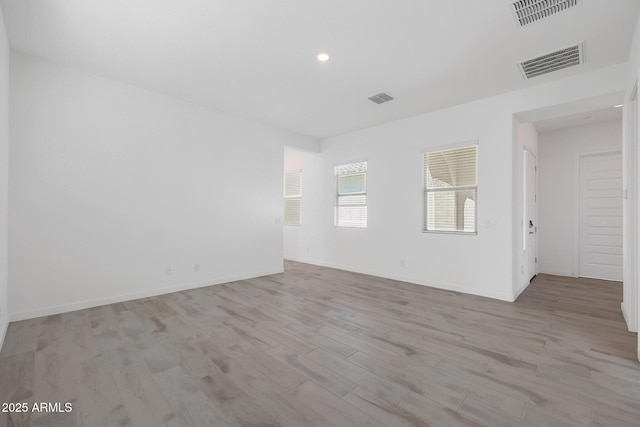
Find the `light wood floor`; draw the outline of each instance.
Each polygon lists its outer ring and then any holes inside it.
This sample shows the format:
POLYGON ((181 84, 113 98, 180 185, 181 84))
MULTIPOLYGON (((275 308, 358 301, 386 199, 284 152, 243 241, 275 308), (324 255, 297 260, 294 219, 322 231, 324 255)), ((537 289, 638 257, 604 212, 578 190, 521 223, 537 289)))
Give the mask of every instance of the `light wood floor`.
POLYGON ((620 313, 621 287, 619 283, 540 275, 514 304, 362 275, 286 261, 286 273, 41 318, 11 324, 0 357, 0 402, 72 402, 72 413, 0 413, 0 425, 69 426, 342 426, 482 425, 487 426, 640 426, 640 366, 635 357, 635 335, 627 332, 620 313))

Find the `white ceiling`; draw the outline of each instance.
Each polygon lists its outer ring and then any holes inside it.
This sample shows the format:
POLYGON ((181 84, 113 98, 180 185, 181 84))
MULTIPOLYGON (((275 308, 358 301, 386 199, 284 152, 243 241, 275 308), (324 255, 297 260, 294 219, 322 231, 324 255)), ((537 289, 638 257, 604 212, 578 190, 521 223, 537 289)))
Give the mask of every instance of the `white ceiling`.
POLYGON ((533 122, 533 124, 539 133, 549 132, 567 128, 578 127, 598 123, 613 121, 618 121, 622 124, 622 108, 609 107, 600 109, 564 116, 533 122))
POLYGON ((322 138, 441 108, 626 61, 640 4, 638 0, 581 0, 579 6, 521 29, 515 25, 507 0, 469 0, 447 1, 419 0, 171 0, 0 0, 12 49, 263 122, 317 138, 322 138), (524 82, 515 63, 584 40, 586 64, 524 82), (377 106, 366 98, 383 91, 397 99, 377 106), (329 63, 319 64, 314 56, 323 49, 332 55, 329 63))

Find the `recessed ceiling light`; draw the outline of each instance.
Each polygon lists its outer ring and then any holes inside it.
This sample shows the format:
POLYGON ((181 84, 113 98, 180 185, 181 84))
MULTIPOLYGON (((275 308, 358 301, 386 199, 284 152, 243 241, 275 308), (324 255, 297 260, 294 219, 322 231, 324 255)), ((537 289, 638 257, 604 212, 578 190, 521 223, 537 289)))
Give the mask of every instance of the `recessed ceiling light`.
POLYGON ((590 121, 594 120, 594 117, 592 116, 588 116, 583 118, 585 119, 583 120, 590 121))
POLYGON ((330 58, 329 54, 325 52, 319 52, 317 56, 318 61, 323 62, 327 62, 330 58))
POLYGON ((623 107, 623 104, 617 104, 619 105, 614 105, 613 108, 619 108, 623 107))

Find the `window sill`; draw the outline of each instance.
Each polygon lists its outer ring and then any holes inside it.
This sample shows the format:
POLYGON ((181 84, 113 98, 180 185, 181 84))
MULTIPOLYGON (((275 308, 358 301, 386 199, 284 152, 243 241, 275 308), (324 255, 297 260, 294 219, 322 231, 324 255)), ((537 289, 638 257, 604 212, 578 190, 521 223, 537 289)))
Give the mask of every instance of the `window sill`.
POLYGON ((459 235, 476 236, 478 235, 478 231, 472 232, 450 231, 446 231, 426 230, 422 230, 423 235, 424 234, 440 234, 459 235))

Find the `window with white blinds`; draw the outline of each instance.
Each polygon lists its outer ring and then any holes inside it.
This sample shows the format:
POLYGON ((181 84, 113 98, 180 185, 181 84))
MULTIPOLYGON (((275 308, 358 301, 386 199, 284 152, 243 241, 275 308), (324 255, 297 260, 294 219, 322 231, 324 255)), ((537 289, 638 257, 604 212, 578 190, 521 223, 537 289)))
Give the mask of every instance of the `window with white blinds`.
POLYGON ((284 183, 284 200, 285 206, 284 221, 284 225, 301 225, 301 200, 302 196, 301 179, 301 171, 285 172, 284 183))
POLYGON ((367 161, 340 165, 335 167, 336 183, 336 196, 335 225, 338 227, 346 227, 367 228, 367 185, 366 181, 367 169, 367 161))
POLYGON ((424 206, 423 231, 430 232, 476 233, 477 229, 477 144, 473 145, 424 153, 424 206))

